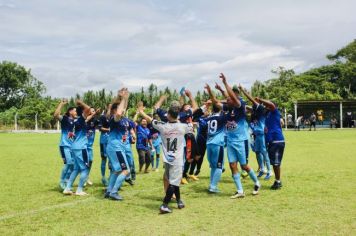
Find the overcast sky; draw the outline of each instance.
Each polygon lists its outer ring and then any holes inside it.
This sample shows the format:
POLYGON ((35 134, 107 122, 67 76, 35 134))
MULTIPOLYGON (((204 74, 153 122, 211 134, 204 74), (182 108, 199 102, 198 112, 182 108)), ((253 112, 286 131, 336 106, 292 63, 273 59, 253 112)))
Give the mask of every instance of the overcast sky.
POLYGON ((30 68, 35 77, 45 83, 49 95, 59 97, 69 96, 89 90, 97 90, 103 88, 116 91, 120 86, 128 86, 132 91, 153 83, 162 88, 167 86, 178 89, 184 85, 194 91, 203 88, 204 83, 218 81, 218 74, 223 71, 233 84, 239 82, 248 87, 256 80, 266 80, 272 78, 271 69, 281 66, 294 69, 298 72, 327 63, 325 55, 334 52, 356 38, 356 0, 294 0, 257 0, 251 1, 229 0, 178 0, 174 1, 160 0, 141 1, 99 0, 33 0, 29 1, 9 0, 0 0, 0 60, 10 60, 30 68))

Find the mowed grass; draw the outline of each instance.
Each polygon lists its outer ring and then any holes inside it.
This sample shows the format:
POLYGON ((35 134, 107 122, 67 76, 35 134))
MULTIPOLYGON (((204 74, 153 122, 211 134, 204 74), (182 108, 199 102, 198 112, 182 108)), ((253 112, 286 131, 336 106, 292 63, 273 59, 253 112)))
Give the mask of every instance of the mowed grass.
MULTIPOLYGON (((100 162, 98 141, 95 145, 95 159, 91 175, 95 185, 85 189, 91 195, 86 197, 63 196, 58 189, 58 180, 62 164, 57 145, 60 136, 56 134, 0 134, 0 178, 1 182, 0 205, 0 235, 217 235, 306 235, 356 235, 356 130, 325 130, 314 132, 285 132, 287 142, 283 164, 283 190, 272 192, 269 188, 273 181, 262 181, 262 190, 258 196, 251 196, 253 185, 249 179, 242 180, 247 196, 243 199, 230 200, 230 196, 235 190, 228 165, 219 186, 223 193, 212 195, 207 193, 209 167, 206 160, 199 181, 190 183, 181 188, 182 197, 186 204, 186 208, 179 211, 173 203, 173 215, 158 215, 158 209, 163 195, 162 178, 163 168, 158 172, 137 175, 136 185, 132 187, 125 184, 121 193, 125 200, 120 203, 103 199, 103 188, 100 183, 100 162)), ((250 153, 250 162, 255 170, 257 166, 254 153, 250 153)))

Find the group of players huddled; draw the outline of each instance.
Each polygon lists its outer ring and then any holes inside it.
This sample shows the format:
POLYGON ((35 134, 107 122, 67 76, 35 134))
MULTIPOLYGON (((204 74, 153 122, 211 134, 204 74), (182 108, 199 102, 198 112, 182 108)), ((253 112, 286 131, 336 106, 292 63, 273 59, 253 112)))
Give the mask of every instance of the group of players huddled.
POLYGON ((113 200, 122 200, 119 191, 124 181, 133 186, 136 179, 136 171, 132 147, 135 143, 139 160, 139 172, 147 173, 151 170, 159 171, 160 153, 161 146, 163 151, 163 163, 164 173, 163 178, 165 194, 160 210, 161 213, 169 213, 173 210, 167 206, 171 200, 176 200, 179 210, 185 207, 180 195, 180 184, 187 184, 188 180, 197 181, 206 151, 210 169, 210 180, 208 192, 213 193, 219 193, 218 185, 224 170, 224 154, 226 148, 228 161, 236 188, 236 192, 231 197, 232 199, 246 197, 241 180, 241 175, 245 177, 249 176, 254 184, 252 195, 257 195, 261 187, 259 179, 265 174, 264 180, 270 179, 273 174, 269 166, 273 165, 275 180, 270 189, 276 190, 282 187, 280 169, 285 143, 280 122, 281 116, 277 106, 270 101, 260 98, 254 98, 241 86, 230 87, 224 75, 220 74, 224 89, 216 83, 215 87, 226 98, 222 100, 217 99, 208 84, 204 87, 211 98, 199 108, 190 90, 183 88, 180 92, 181 97, 180 101, 172 101, 167 110, 160 108, 166 100, 168 95, 162 95, 154 107, 152 116, 145 113, 145 108, 142 102, 138 102, 136 115, 132 120, 127 117, 127 111, 129 91, 125 88, 120 89, 114 100, 102 113, 79 100, 76 101, 78 107, 69 107, 64 115, 60 114, 63 107, 68 101, 62 99, 53 116, 61 122, 61 139, 59 147, 64 164, 60 178, 60 187, 65 195, 85 196, 83 189, 86 184, 91 185, 89 175, 93 160, 93 146, 96 128, 100 130, 100 143, 102 184, 106 186, 104 197, 113 200), (259 168, 257 175, 248 163, 248 156, 250 147, 255 152, 259 168), (79 174, 80 178, 76 192, 72 191, 73 183, 79 174), (241 96, 242 94, 253 104, 249 107, 241 96), (110 171, 108 180, 105 174, 107 164, 110 171), (185 95, 189 98, 190 104, 185 102, 185 95), (242 170, 238 170, 238 162, 242 170))

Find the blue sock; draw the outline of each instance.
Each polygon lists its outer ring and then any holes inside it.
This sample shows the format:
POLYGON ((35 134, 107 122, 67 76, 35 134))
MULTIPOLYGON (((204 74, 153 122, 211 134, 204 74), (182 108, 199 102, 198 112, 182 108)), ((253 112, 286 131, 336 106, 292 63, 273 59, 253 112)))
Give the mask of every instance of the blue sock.
POLYGON ((269 157, 267 152, 264 152, 263 155, 264 161, 266 164, 267 170, 269 174, 271 172, 270 161, 269 157))
POLYGON ((217 189, 217 186, 221 178, 222 173, 222 169, 218 168, 215 168, 213 179, 212 186, 213 188, 217 189))
POLYGON ((66 181, 68 182, 72 172, 74 168, 74 164, 67 164, 68 166, 67 172, 65 178, 66 181))
POLYGON ((236 186, 238 193, 243 193, 243 189, 240 177, 240 173, 238 172, 239 173, 235 174, 232 176, 236 186))
POLYGON ((106 158, 102 158, 101 163, 101 173, 102 177, 105 177, 106 165, 106 158))
POLYGON ((107 188, 107 192, 111 192, 111 191, 115 184, 116 180, 118 176, 118 174, 111 172, 110 174, 108 187, 107 188))
POLYGON ((250 175, 251 180, 253 180, 253 182, 257 185, 259 185, 259 182, 256 175, 255 174, 254 170, 253 169, 249 169, 251 170, 248 172, 249 177, 250 175))
POLYGON ((154 168, 154 154, 151 154, 151 158, 150 156, 151 162, 151 167, 154 168))
POLYGON ((158 157, 156 157, 156 169, 160 168, 159 167, 160 158, 158 157))
POLYGON ((61 172, 60 181, 61 183, 65 181, 66 179, 67 173, 69 169, 69 165, 68 164, 64 164, 64 165, 61 172))
POLYGON ((208 187, 213 187, 213 181, 214 175, 216 168, 211 168, 210 173, 210 186, 208 187))
POLYGON ((82 170, 80 173, 80 177, 78 186, 77 191, 77 192, 81 192, 84 186, 84 185, 88 178, 89 173, 89 169, 84 169, 86 170, 82 170))
POLYGON ((122 184, 126 177, 126 175, 122 173, 117 177, 117 178, 115 183, 111 191, 111 193, 117 193, 119 188, 120 188, 122 184))
POLYGON ((66 190, 71 190, 72 188, 72 186, 75 180, 78 175, 79 171, 76 169, 74 169, 71 174, 66 186, 66 190))
POLYGON ((256 152, 257 161, 260 168, 260 171, 263 171, 264 169, 263 154, 260 152, 256 152))

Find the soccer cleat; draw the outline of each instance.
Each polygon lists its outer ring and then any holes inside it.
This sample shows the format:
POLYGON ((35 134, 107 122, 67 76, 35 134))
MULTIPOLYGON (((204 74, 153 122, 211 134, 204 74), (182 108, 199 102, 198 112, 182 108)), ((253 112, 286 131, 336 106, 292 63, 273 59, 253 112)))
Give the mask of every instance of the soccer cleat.
POLYGON ((265 180, 269 180, 271 178, 271 174, 269 173, 267 173, 264 179, 265 180))
POLYGON ((183 209, 185 206, 182 200, 181 200, 177 201, 178 210, 179 209, 183 209))
POLYGON ((59 187, 60 187, 62 191, 63 190, 67 187, 66 186, 65 182, 60 182, 59 187))
POLYGON ((64 195, 73 195, 73 192, 71 190, 65 189, 63 192, 64 195))
POLYGON ((160 206, 160 213, 163 214, 172 213, 172 211, 167 205, 163 204, 160 206))
POLYGON ((132 179, 125 179, 125 182, 129 183, 132 187, 134 185, 134 181, 133 183, 132 179))
POLYGON ((83 191, 79 192, 76 192, 75 195, 78 196, 85 196, 89 195, 89 194, 83 191))
POLYGON ((258 177, 259 178, 263 176, 264 174, 264 172, 263 171, 259 171, 257 178, 258 177))
POLYGON ((259 193, 259 189, 262 187, 259 185, 255 185, 254 187, 254 191, 253 189, 252 195, 257 195, 259 193))
POLYGON ((110 195, 110 192, 105 192, 104 197, 104 198, 108 199, 110 195))
POLYGON ((249 175, 248 174, 246 171, 242 171, 241 174, 242 177, 245 178, 249 175))
POLYGON ((184 176, 181 180, 181 184, 184 184, 182 185, 187 184, 188 184, 188 182, 186 178, 184 176))
POLYGON ((119 201, 124 199, 117 193, 110 193, 109 196, 110 199, 112 200, 119 201))
POLYGON ((108 180, 104 177, 102 177, 102 181, 101 179, 103 185, 106 186, 108 185, 108 180))
POLYGON ((233 199, 240 198, 244 198, 245 196, 244 192, 241 193, 237 192, 229 198, 233 199))
POLYGON ((92 181, 88 179, 86 183, 90 186, 94 185, 93 184, 93 182, 92 181))
POLYGON ((194 175, 188 175, 188 177, 194 181, 196 181, 200 179, 194 175))
POLYGON ((210 186, 208 190, 210 194, 211 193, 220 193, 220 190, 216 188, 211 188, 210 186))
POLYGON ((273 185, 271 187, 272 190, 276 190, 281 189, 282 185, 282 183, 280 182, 275 181, 273 185))

